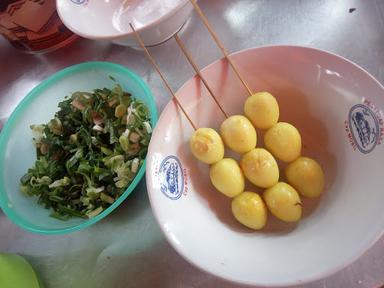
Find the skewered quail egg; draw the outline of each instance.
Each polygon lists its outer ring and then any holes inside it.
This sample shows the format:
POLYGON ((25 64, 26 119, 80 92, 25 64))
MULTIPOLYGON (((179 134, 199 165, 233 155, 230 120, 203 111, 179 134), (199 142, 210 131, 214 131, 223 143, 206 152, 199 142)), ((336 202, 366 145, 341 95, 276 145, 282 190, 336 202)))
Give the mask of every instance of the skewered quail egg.
POLYGON ((210 171, 210 176, 212 184, 214 185, 216 189, 225 195, 229 197, 233 197, 239 194, 244 191, 245 180, 242 172, 237 162, 230 158, 224 158, 211 166, 210 171))
POLYGON ((256 128, 263 129, 269 129, 278 122, 279 116, 279 106, 274 96, 267 92, 260 92, 254 94, 246 99, 244 106, 244 112, 247 117, 252 123, 256 128))
POLYGON ((285 172, 288 182, 303 196, 312 198, 320 196, 324 189, 324 175, 322 169, 318 163, 314 160, 310 158, 306 157, 300 157, 288 165, 285 172))
POLYGON ((224 145, 222 140, 220 136, 214 129, 210 128, 198 128, 193 134, 190 140, 190 148, 194 156, 199 160, 207 164, 211 164, 215 163, 220 160, 224 157, 224 145))
POLYGON ((301 219, 302 211, 302 205, 300 197, 296 190, 288 184, 283 182, 280 182, 275 185, 264 192, 263 197, 265 201, 267 206, 273 215, 282 220, 286 222, 295 222, 301 219))
POLYGON ((267 209, 262 198, 258 194, 253 192, 246 191, 233 198, 231 206, 233 215, 240 223, 252 229, 258 230, 263 228, 267 221, 267 209))
POLYGON ((233 115, 224 120, 221 126, 220 133, 222 137, 225 144, 232 150, 238 153, 245 153, 255 148, 257 141, 257 136, 256 131, 252 124, 245 116, 239 115, 233 115))
POLYGON ((267 188, 273 186, 278 182, 279 176, 279 169, 276 161, 272 155, 266 149, 260 148, 255 148, 247 153, 243 155, 243 156, 240 162, 240 165, 247 179, 255 185, 263 188, 267 188))
POLYGON ((277 158, 285 162, 290 162, 296 159, 300 156, 301 150, 301 137, 299 131, 292 125, 288 123, 283 122, 279 122, 267 131, 264 136, 264 143, 267 149, 277 158))

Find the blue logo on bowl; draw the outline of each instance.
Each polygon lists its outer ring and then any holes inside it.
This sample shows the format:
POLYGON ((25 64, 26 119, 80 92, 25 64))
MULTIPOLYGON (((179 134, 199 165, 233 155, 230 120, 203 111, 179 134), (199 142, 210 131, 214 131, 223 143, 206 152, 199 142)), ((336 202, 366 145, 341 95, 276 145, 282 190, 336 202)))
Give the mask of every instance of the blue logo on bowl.
POLYGON ((180 198, 183 192, 184 188, 184 178, 182 166, 178 158, 172 155, 165 158, 162 162, 159 169, 158 175, 160 183, 160 189, 163 194, 172 200, 176 200, 180 198))
POLYGON ((379 140, 380 132, 380 128, 378 119, 374 112, 367 106, 362 104, 357 104, 352 107, 349 113, 349 128, 351 132, 354 141, 359 151, 366 154, 371 152, 376 146, 379 140))
POLYGON ((84 3, 85 2, 87 1, 85 0, 71 0, 73 3, 78 4, 79 4, 79 5, 84 3))

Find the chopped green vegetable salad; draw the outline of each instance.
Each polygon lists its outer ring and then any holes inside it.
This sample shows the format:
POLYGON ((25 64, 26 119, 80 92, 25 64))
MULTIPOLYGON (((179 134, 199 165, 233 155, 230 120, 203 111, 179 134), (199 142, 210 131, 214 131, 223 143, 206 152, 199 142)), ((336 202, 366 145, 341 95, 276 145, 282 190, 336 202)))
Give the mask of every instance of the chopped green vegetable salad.
POLYGON ((87 218, 96 216, 113 203, 125 190, 134 178, 145 158, 152 131, 147 107, 141 102, 122 90, 121 85, 117 85, 112 89, 96 89, 93 93, 83 92, 76 92, 58 104, 59 110, 48 124, 31 126, 37 151, 37 159, 34 166, 21 178, 21 191, 27 195, 38 197, 38 203, 49 209, 53 210, 52 216, 59 219, 65 220, 73 216, 87 218))

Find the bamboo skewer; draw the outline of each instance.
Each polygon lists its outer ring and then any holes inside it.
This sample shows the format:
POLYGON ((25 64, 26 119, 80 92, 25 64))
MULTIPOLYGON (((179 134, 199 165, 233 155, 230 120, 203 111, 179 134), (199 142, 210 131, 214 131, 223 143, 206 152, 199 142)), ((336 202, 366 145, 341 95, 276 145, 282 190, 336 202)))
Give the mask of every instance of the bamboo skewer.
POLYGON ((210 94, 216 103, 219 108, 226 118, 228 118, 228 116, 226 112, 224 110, 215 96, 215 95, 209 85, 205 79, 202 75, 197 66, 195 62, 187 50, 185 46, 177 34, 175 34, 174 37, 177 43, 187 59, 195 71, 196 73, 202 81, 210 94))
POLYGON ((165 85, 172 96, 172 97, 176 103, 182 111, 190 123, 194 130, 197 130, 196 126, 186 112, 174 93, 172 89, 163 75, 160 70, 159 66, 158 66, 146 47, 141 37, 134 27, 132 23, 129 24, 135 35, 139 44, 144 51, 152 65, 153 65, 155 69, 158 73, 164 84, 165 85))
POLYGON ((248 92, 250 96, 253 94, 251 90, 247 84, 244 79, 238 71, 236 67, 231 59, 228 54, 228 53, 223 45, 217 35, 213 30, 208 20, 196 2, 196 0, 190 0, 191 3, 199 16, 210 33, 212 37, 220 49, 230 65, 241 82, 248 92))

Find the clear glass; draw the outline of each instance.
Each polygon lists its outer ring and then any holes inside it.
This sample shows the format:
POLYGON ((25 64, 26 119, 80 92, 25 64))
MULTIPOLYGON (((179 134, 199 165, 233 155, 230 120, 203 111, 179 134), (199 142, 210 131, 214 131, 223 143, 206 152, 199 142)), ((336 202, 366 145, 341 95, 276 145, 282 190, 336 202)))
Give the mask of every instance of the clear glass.
POLYGON ((26 53, 44 53, 52 51, 64 46, 70 43, 78 37, 65 27, 60 19, 56 10, 56 5, 54 0, 44 1, 29 1, 3 0, 0 3, 0 33, 16 48, 26 53))

